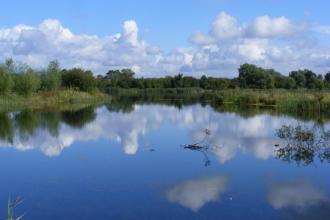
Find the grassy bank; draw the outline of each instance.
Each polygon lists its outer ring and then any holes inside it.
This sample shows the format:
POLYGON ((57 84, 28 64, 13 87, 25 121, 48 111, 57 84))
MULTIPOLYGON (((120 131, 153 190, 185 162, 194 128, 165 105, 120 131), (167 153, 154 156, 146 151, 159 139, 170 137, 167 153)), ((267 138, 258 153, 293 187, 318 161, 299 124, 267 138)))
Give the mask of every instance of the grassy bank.
POLYGON ((70 90, 60 90, 58 91, 53 91, 41 92, 35 93, 29 96, 23 96, 15 94, 11 94, 4 96, 0 96, 0 110, 12 109, 33 108, 33 109, 44 108, 65 108, 69 106, 71 107, 83 105, 88 104, 95 104, 108 101, 111 97, 99 92, 93 92, 89 93, 80 91, 70 90))

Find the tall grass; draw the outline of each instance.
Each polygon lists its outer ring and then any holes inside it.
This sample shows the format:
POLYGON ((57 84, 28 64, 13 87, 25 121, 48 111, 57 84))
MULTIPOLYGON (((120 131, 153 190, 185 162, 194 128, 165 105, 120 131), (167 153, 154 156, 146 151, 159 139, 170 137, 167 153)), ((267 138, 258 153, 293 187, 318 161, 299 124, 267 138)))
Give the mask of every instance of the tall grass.
POLYGON ((241 106, 253 105, 260 106, 271 106, 288 110, 289 111, 312 112, 330 112, 330 95, 329 91, 296 90, 230 90, 224 90, 222 91, 215 91, 213 97, 213 101, 220 103, 230 103, 235 104, 241 106))

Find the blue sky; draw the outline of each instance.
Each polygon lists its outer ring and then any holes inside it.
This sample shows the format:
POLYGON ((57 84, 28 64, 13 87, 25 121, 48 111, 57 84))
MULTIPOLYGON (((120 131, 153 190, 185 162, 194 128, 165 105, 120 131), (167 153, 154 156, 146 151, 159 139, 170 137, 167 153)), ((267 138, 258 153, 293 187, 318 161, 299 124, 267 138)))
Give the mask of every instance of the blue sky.
MULTIPOLYGON (((68 29, 76 35, 95 35, 102 38, 122 32, 124 21, 133 20, 138 25, 138 39, 158 48, 167 56, 180 48, 200 48, 201 46, 191 42, 192 33, 200 32, 206 35, 212 31, 212 24, 219 13, 224 12, 234 18, 242 28, 245 24, 251 24, 260 16, 268 16, 272 19, 284 17, 297 26, 309 26, 309 29, 300 35, 310 39, 314 38, 318 45, 324 46, 329 45, 329 34, 311 32, 310 29, 318 29, 322 26, 327 33, 330 22, 330 16, 328 12, 330 8, 330 0, 250 0, 186 0, 176 1, 170 0, 164 1, 156 0, 152 1, 148 0, 133 1, 123 0, 119 1, 93 0, 61 0, 53 1, 31 0, 13 0, 1 2, 1 6, 3 9, 0 15, 0 29, 10 29, 20 24, 36 27, 47 19, 54 19, 60 22, 61 26, 68 29)), ((217 68, 212 65, 208 68, 187 68, 183 67, 173 68, 173 71, 185 71, 193 73, 202 72, 210 72, 210 74, 224 70, 230 72, 238 65, 228 68, 224 63, 217 68)), ((154 70, 143 68, 133 62, 119 62, 118 65, 114 63, 107 63, 104 68, 127 66, 139 66, 138 71, 146 73, 154 70)), ((292 44, 292 40, 271 39, 273 45, 292 44)), ((260 59, 255 63, 268 67, 277 67, 260 59)), ((13 52, 12 56, 22 60, 23 55, 13 52)), ((318 71, 325 71, 327 64, 323 67, 313 67, 318 71)), ((93 69, 96 64, 90 65, 85 63, 81 66, 93 69)), ((220 46, 224 43, 218 40, 212 44, 220 46)), ((254 60, 241 58, 240 62, 248 61, 254 63, 254 60)), ((61 57, 53 55, 49 58, 58 58, 61 62, 61 57)), ((328 56, 323 54, 327 62, 328 56)), ((31 65, 38 63, 30 61, 31 65)), ((298 68, 300 65, 290 65, 298 68)), ((102 69, 100 64, 97 71, 102 69)), ((224 44, 230 44, 227 40, 224 44)), ((308 65, 309 69, 314 65, 308 65)), ((231 45, 236 44, 232 41, 231 45)), ((283 68, 284 72, 288 70, 283 68)), ((6 51, 7 54, 12 54, 6 51)))

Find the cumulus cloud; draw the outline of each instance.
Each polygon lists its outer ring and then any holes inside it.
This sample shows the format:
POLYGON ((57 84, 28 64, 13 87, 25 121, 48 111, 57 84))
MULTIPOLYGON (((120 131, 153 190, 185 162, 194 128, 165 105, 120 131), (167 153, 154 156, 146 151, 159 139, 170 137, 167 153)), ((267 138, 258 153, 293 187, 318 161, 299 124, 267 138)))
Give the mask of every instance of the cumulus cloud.
POLYGON ((241 33, 240 27, 237 26, 237 22, 235 18, 231 16, 224 12, 220 12, 212 24, 212 28, 211 33, 215 38, 220 39, 233 38, 239 36, 241 33))
POLYGON ((272 18, 268 16, 259 16, 261 17, 257 17, 251 27, 247 29, 252 29, 247 31, 252 32, 252 36, 257 37, 265 38, 280 37, 286 37, 291 36, 300 32, 300 31, 304 31, 304 27, 305 26, 292 23, 289 19, 283 16, 282 17, 272 18))
POLYGON ((288 209, 303 210, 315 206, 319 205, 324 202, 328 201, 326 194, 319 189, 314 186, 309 182, 303 179, 301 180, 296 180, 287 182, 277 183, 273 183, 268 194, 268 200, 272 207, 276 209, 288 209))
POLYGON ((179 204, 184 207, 188 208, 196 212, 209 202, 217 202, 222 194, 226 191, 228 183, 228 178, 225 176, 214 176, 212 177, 200 178, 186 181, 178 184, 166 190, 165 195, 168 201, 179 204))
POLYGON ((300 68, 309 68, 317 72, 324 73, 330 68, 330 57, 329 48, 318 44, 322 42, 317 35, 329 34, 329 25, 306 24, 301 22, 295 22, 284 16, 272 17, 265 15, 256 17, 251 23, 242 21, 223 11, 218 14, 210 25, 210 30, 206 33, 196 32, 191 35, 189 39, 193 46, 188 48, 174 48, 168 52, 164 52, 156 46, 150 45, 139 36, 139 28, 137 22, 133 20, 125 21, 120 32, 103 37, 95 35, 76 34, 55 19, 46 19, 37 26, 31 26, 22 24, 9 28, 0 28, 0 60, 9 57, 25 62, 34 67, 45 67, 50 60, 58 59, 65 68, 76 66, 90 69, 97 73, 104 73, 111 68, 132 68, 141 76, 156 76, 181 72, 194 75, 206 74, 231 77, 237 75, 237 69, 242 63, 249 62, 269 68, 274 68, 286 73, 290 70, 300 68))
POLYGON ((95 35, 75 34, 61 24, 59 20, 47 19, 36 27, 21 25, 8 29, 0 29, 0 46, 1 60, 10 57, 26 62, 34 67, 44 67, 51 59, 58 59, 64 67, 70 67, 77 66, 91 69, 99 73, 103 73, 110 68, 119 68, 124 67, 133 68, 138 71, 142 68, 147 69, 148 65, 152 66, 152 62, 155 62, 158 49, 154 47, 150 47, 145 41, 139 39, 138 34, 138 27, 135 21, 132 20, 124 22, 122 32, 101 38, 95 35), (153 55, 152 59, 149 58, 153 55))
POLYGON ((319 40, 317 33, 328 33, 328 26, 322 26, 308 25, 304 23, 294 22, 284 16, 276 17, 271 17, 267 15, 257 17, 250 23, 245 22, 241 23, 234 17, 224 12, 220 12, 213 22, 210 31, 206 33, 197 32, 191 35, 190 41, 196 46, 192 66, 193 70, 213 73, 220 72, 225 75, 229 75, 233 76, 237 75, 236 70, 241 63, 250 62, 268 68, 273 68, 277 69, 285 74, 294 69, 305 68, 309 68, 317 72, 325 73, 330 68, 329 63, 329 58, 330 54, 327 49, 317 43, 319 40), (216 48, 216 50, 209 51, 209 48, 216 48))

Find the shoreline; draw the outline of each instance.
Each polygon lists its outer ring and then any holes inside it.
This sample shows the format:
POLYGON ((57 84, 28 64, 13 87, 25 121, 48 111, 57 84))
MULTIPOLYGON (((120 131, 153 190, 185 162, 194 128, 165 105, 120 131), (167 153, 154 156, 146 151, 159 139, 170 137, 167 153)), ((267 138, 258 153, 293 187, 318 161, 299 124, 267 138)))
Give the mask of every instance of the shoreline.
POLYGON ((10 110, 33 109, 71 109, 80 108, 80 106, 84 106, 88 105, 104 103, 111 100, 111 96, 100 92, 86 92, 71 90, 59 90, 55 91, 39 92, 33 94, 29 96, 24 96, 15 94, 11 94, 3 96, 0 96, 0 110, 3 111, 10 110))

